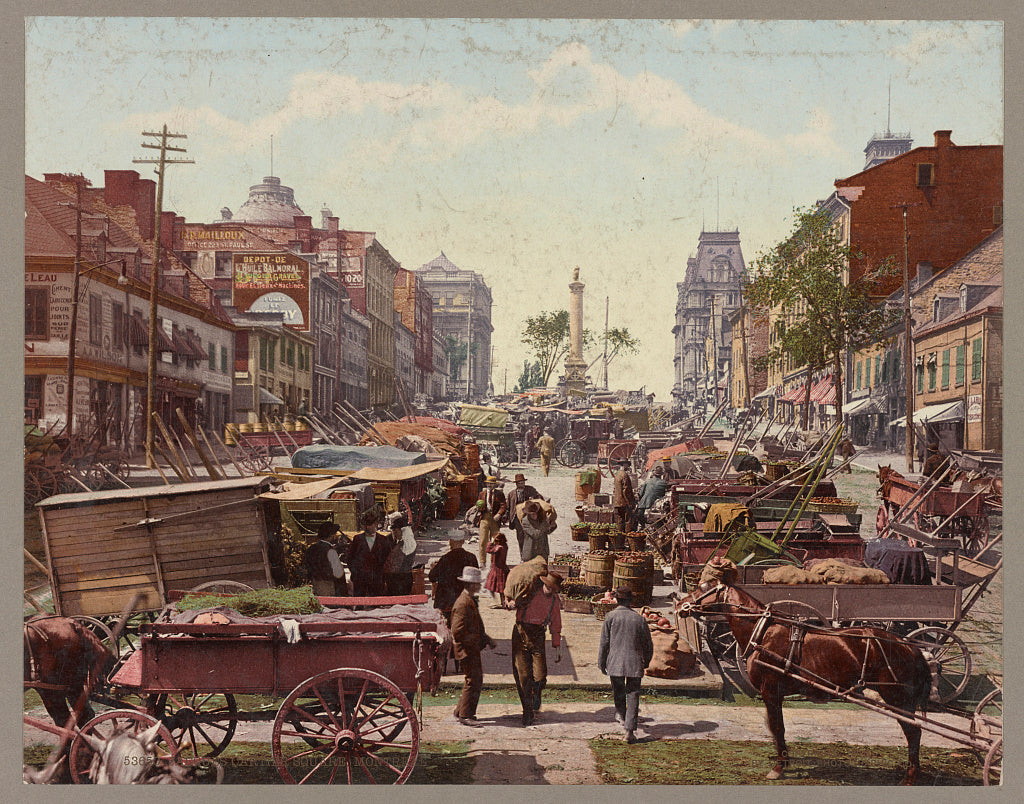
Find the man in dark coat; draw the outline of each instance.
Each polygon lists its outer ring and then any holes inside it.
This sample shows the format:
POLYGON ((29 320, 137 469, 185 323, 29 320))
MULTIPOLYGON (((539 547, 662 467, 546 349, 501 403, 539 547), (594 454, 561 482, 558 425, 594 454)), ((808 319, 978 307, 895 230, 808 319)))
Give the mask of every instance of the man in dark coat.
POLYGON ((464 539, 449 539, 449 552, 442 556, 431 569, 428 575, 432 588, 434 607, 441 611, 446 621, 450 626, 453 607, 462 590, 462 583, 459 579, 466 567, 479 568, 478 558, 462 548, 464 539))
POLYGON ((357 597, 368 596, 381 596, 385 595, 384 568, 394 544, 389 534, 380 533, 377 529, 379 517, 375 509, 371 509, 362 516, 363 531, 354 538, 347 552, 346 560, 352 579, 353 595, 357 597))
POLYGON ((633 512, 636 505, 636 498, 628 470, 629 462, 624 460, 619 462, 619 471, 614 475, 612 504, 614 509, 616 523, 621 533, 629 532, 629 527, 633 517, 633 512))
POLYGON ((506 497, 506 518, 508 526, 515 531, 520 551, 522 553, 525 537, 519 517, 518 506, 531 499, 543 499, 539 492, 532 486, 526 484, 526 477, 521 473, 517 473, 514 478, 515 486, 506 497))
POLYGON ((477 727, 482 725, 476 718, 476 712, 482 688, 483 678, 481 651, 484 647, 494 648, 495 641, 486 634, 475 596, 481 588, 481 572, 477 567, 467 566, 457 580, 462 586, 461 592, 456 599, 451 612, 451 632, 455 657, 465 677, 463 691, 453 713, 462 725, 477 727))
POLYGON ((610 677, 617 721, 622 724, 626 732, 626 742, 631 744, 636 742, 640 690, 642 677, 653 656, 653 643, 648 625, 644 618, 630 608, 633 600, 633 592, 625 587, 619 587, 613 593, 619 605, 606 615, 602 628, 598 656, 598 669, 610 677))
POLYGON ((308 547, 304 557, 304 564, 313 587, 314 594, 318 596, 347 596, 347 587, 344 569, 335 544, 340 528, 335 522, 325 522, 318 527, 318 539, 308 547))

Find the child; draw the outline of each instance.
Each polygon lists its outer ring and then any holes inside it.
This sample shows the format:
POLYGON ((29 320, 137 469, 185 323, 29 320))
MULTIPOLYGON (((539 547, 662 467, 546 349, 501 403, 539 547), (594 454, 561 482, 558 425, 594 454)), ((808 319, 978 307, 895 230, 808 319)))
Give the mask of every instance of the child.
POLYGON ((492 565, 484 586, 491 594, 492 600, 496 592, 500 597, 500 606, 493 606, 493 608, 505 608, 505 602, 504 590, 509 571, 507 564, 507 541, 505 535, 499 531, 491 538, 491 543, 487 548, 486 552, 492 555, 492 565))

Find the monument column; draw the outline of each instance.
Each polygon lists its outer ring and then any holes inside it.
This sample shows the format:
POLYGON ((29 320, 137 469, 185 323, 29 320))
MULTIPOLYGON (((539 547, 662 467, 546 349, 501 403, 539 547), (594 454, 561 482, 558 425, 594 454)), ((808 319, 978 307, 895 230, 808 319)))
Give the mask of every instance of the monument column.
POLYGON ((585 285, 579 281, 579 266, 573 271, 573 280, 569 286, 571 293, 569 313, 569 353, 565 362, 566 396, 573 392, 580 396, 584 395, 586 384, 586 364, 582 356, 583 334, 583 292, 585 285))

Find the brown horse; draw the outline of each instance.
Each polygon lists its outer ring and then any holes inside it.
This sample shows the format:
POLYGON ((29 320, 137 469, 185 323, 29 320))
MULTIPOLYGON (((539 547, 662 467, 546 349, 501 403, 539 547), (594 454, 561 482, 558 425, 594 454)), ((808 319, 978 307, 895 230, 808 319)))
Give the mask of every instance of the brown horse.
MULTIPOLYGON (((750 595, 730 585, 736 573, 733 566, 723 571, 721 583, 705 582, 698 590, 680 599, 676 607, 678 614, 724 613, 737 642, 747 659, 747 669, 750 680, 764 701, 768 728, 771 732, 776 752, 775 763, 767 779, 780 779, 789 763, 782 706, 784 696, 803 693, 813 698, 833 697, 832 692, 856 693, 865 689, 874 690, 890 708, 911 715, 927 703, 932 682, 930 669, 920 650, 882 629, 867 627, 833 629, 799 625, 793 620, 777 619, 750 595)), ((919 753, 922 728, 900 719, 900 725, 907 739, 909 765, 902 784, 914 784, 920 769, 919 753)))
POLYGON ((66 727, 71 716, 70 704, 73 709, 80 698, 85 701, 76 723, 81 726, 95 715, 87 699, 88 693, 113 665, 114 656, 91 631, 78 621, 69 618, 53 616, 40 616, 26 621, 23 628, 24 650, 24 678, 26 687, 36 689, 48 714, 57 726, 66 727))

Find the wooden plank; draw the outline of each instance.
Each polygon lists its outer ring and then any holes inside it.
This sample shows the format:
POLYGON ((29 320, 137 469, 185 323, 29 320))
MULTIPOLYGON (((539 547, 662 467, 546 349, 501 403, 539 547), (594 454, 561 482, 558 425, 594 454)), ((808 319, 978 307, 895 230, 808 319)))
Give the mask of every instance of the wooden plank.
POLYGON ((152 573, 148 575, 138 574, 128 575, 118 578, 81 579, 77 581, 65 582, 62 587, 65 593, 78 591, 83 592, 89 590, 107 590, 111 591, 125 587, 140 586, 155 586, 155 577, 152 573))
POLYGON ((64 616, 79 614, 97 617, 107 615, 119 615, 131 599, 133 594, 140 592, 143 596, 137 607, 138 611, 159 610, 163 605, 158 592, 152 587, 138 587, 134 589, 128 588, 114 592, 83 594, 76 592, 70 593, 64 601, 64 616))

